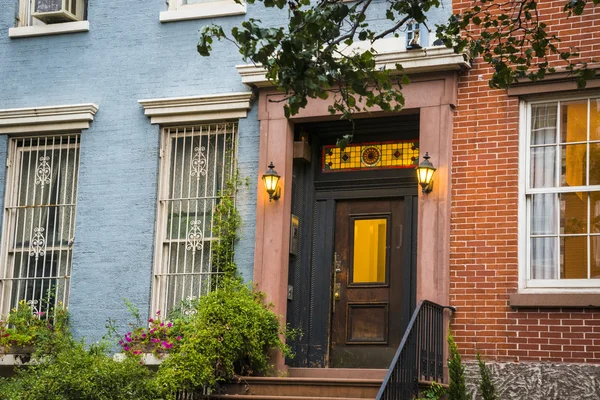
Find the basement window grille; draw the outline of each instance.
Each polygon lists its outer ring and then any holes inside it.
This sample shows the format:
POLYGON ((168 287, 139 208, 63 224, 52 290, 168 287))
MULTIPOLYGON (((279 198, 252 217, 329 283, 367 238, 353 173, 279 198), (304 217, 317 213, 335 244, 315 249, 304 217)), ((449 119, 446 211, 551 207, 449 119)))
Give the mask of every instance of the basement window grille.
POLYGON ((74 238, 78 176, 80 156, 78 134, 65 135, 11 138, 9 144, 9 149, 2 244, 2 261, 0 273, 0 313, 7 314, 10 309, 17 308, 21 299, 27 302, 36 310, 45 314, 59 303, 68 304, 74 238))
POLYGON ((160 179, 157 224, 157 236, 153 290, 153 307, 155 312, 160 311, 164 314, 170 312, 185 300, 193 299, 206 294, 213 288, 221 272, 212 265, 212 245, 218 238, 213 236, 213 212, 221 197, 221 192, 228 180, 232 178, 235 172, 237 123, 233 122, 218 123, 174 128, 169 127, 162 130, 160 179))

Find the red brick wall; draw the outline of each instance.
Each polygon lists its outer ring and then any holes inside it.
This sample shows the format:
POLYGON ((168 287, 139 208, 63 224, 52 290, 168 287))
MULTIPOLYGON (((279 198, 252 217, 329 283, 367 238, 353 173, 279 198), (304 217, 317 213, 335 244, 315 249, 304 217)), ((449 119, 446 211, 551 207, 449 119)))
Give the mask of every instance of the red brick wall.
MULTIPOLYGON (((468 358, 473 357, 477 349, 489 360, 529 361, 600 362, 600 310, 582 309, 529 309, 513 310, 508 303, 509 295, 518 291, 518 276, 518 131, 519 120, 518 99, 508 97, 505 90, 490 90, 488 83, 492 70, 480 60, 474 60, 472 69, 460 78, 453 136, 450 295, 452 304, 458 309, 451 327, 462 353, 468 358)), ((557 35, 565 39, 560 47, 579 46, 582 57, 587 60, 595 55, 600 61, 600 8, 587 10, 585 16, 567 18, 562 10, 564 1, 542 2, 539 8, 542 17, 557 35)), ((453 1, 455 13, 472 3, 468 1, 453 1)))

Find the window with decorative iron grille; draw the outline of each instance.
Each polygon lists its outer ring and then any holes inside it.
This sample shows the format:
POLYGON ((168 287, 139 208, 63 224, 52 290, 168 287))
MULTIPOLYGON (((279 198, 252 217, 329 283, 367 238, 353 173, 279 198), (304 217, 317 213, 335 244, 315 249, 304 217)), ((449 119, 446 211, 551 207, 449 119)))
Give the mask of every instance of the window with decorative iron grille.
POLYGON ((153 310, 168 313, 183 300, 196 298, 209 292, 221 273, 212 266, 211 244, 219 238, 213 237, 213 212, 220 199, 221 191, 228 180, 232 178, 235 171, 237 123, 233 122, 218 123, 174 128, 163 128, 161 142, 161 160, 157 223, 157 234, 153 289, 153 310))
POLYGON ((79 134, 10 138, 5 203, 0 276, 0 313, 5 314, 22 300, 27 301, 39 311, 46 311, 60 302, 67 306, 72 265, 72 253, 74 240, 78 174, 79 168, 79 134))

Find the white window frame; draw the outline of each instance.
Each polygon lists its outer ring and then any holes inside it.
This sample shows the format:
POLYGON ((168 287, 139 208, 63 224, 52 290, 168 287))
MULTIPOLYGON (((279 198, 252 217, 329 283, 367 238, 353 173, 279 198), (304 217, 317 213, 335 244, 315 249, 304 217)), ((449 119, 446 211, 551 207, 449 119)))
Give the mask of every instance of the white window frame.
POLYGON ((14 38, 22 38, 29 37, 53 35, 69 33, 87 32, 90 28, 89 21, 83 19, 85 14, 84 8, 77 13, 81 20, 79 21, 67 22, 52 24, 46 24, 32 17, 33 2, 36 0, 19 0, 18 5, 17 22, 17 26, 9 28, 9 37, 14 38))
MULTIPOLYGON (((205 232, 212 232, 213 224, 212 217, 206 217, 208 207, 213 208, 208 214, 213 215, 214 207, 221 197, 217 191, 224 188, 227 177, 232 177, 236 169, 238 129, 238 121, 228 121, 208 122, 200 124, 161 128, 161 143, 154 260, 152 291, 152 315, 158 311, 168 312, 181 301, 197 297, 203 293, 190 292, 186 295, 182 291, 181 296, 170 298, 172 294, 168 292, 168 280, 176 277, 182 280, 189 278, 201 281, 200 287, 207 282, 211 284, 213 279, 218 279, 222 272, 213 270, 211 247, 205 245, 220 239, 216 237, 207 237, 205 232), (204 181, 205 193, 194 195, 181 193, 177 194, 175 188, 177 184, 170 181, 173 166, 179 162, 188 165, 190 176, 186 177, 182 176, 182 193, 184 180, 198 179, 204 181), (177 220, 176 228, 172 217, 169 225, 169 204, 178 204, 182 214, 187 203, 186 220, 192 215, 204 215, 200 219, 189 222, 193 225, 197 221, 200 225, 199 234, 192 231, 193 227, 185 223, 186 232, 181 232, 181 220, 177 220), (190 153, 180 161, 171 157, 173 150, 173 140, 183 139, 184 144, 190 138, 190 153), (191 146, 191 138, 204 138, 210 145, 212 137, 218 145, 220 136, 223 142, 223 148, 197 147, 191 146), (184 271, 190 260, 193 265, 198 259, 201 266, 200 271, 192 273, 184 271), (170 256, 173 246, 177 255, 174 272, 170 256), (215 170, 221 168, 221 181, 217 183, 215 170), (180 255, 178 245, 185 245, 184 254, 180 255), (213 156, 222 151, 222 159, 213 156), (213 171, 211 183, 209 169, 213 171), (204 265, 204 258, 208 258, 208 264, 204 265), (207 187, 212 187, 209 194, 207 187), (180 236, 184 233, 185 239, 180 236)), ((181 285, 187 287, 188 282, 181 285)), ((173 285, 177 285, 177 279, 173 285)))
POLYGON ((170 22, 208 18, 223 17, 227 16, 242 15, 246 13, 247 6, 244 0, 241 4, 233 0, 216 0, 193 4, 185 4, 183 0, 168 0, 168 10, 160 13, 160 22, 170 22))
MULTIPOLYGON (((41 310, 45 290, 50 290, 50 286, 44 287, 45 281, 55 280, 63 289, 55 288, 54 308, 61 302, 66 308, 68 302, 72 269, 73 242, 75 235, 75 225, 80 154, 80 133, 70 133, 42 134, 27 136, 18 136, 9 138, 2 237, 0 251, 0 315, 7 315, 11 308, 16 307, 19 300, 27 300, 35 308, 41 310), (62 188, 62 199, 56 199, 56 204, 51 206, 51 181, 48 175, 57 161, 46 155, 58 150, 75 150, 76 160, 71 160, 76 171, 70 186, 65 182, 62 188), (35 184, 31 194, 27 188, 27 198, 31 195, 33 201, 37 189, 48 204, 24 208, 19 206, 19 190, 22 176, 25 172, 21 161, 25 152, 29 152, 35 164, 29 164, 27 174, 29 180, 35 179, 35 184), (71 209, 68 221, 63 220, 62 212, 59 220, 56 215, 52 221, 50 215, 44 222, 39 215, 40 221, 29 220, 27 215, 30 209, 41 209, 52 207, 56 209, 55 213, 62 209, 71 209), (19 215, 30 228, 29 244, 25 247, 24 227, 21 248, 15 247, 15 236, 18 231, 17 222, 19 215), (25 291, 29 288, 34 292, 40 280, 40 298, 18 298, 13 301, 13 284, 25 291), (51 246, 47 241, 50 223, 56 225, 52 231, 52 236, 67 240, 60 240, 59 246, 51 246), (26 276, 14 277, 16 254, 21 254, 20 272, 26 271, 26 276), (30 278, 31 272, 38 268, 37 264, 40 257, 42 258, 42 276, 30 278), (58 266, 55 275, 50 270, 46 277, 46 263, 49 258, 51 265, 56 262, 58 266), (28 140, 37 144, 26 146, 22 143, 28 140), (68 204, 63 201, 68 197, 74 201, 68 204), (42 230, 34 232, 34 228, 42 230)), ((66 159, 59 158, 58 163, 69 163, 68 154, 66 159)), ((31 211, 32 218, 35 211, 31 211)))
MULTIPOLYGON (((164 146, 165 142, 164 138, 165 130, 171 127, 184 126, 190 126, 231 121, 238 121, 242 118, 246 118, 254 97, 252 92, 236 92, 232 93, 205 95, 186 97, 138 100, 151 123, 160 125, 161 139, 161 159, 164 159, 168 151, 164 146)), ((160 288, 157 289, 156 272, 161 270, 159 264, 162 260, 162 243, 161 238, 164 233, 162 215, 166 213, 160 210, 161 205, 159 200, 157 207, 157 215, 155 231, 155 250, 153 272, 152 303, 152 312, 165 311, 159 295, 160 288)), ((159 197, 165 192, 165 181, 168 177, 164 161, 161 161, 159 181, 159 197)), ((233 149, 237 152, 237 145, 233 149)))
MULTIPOLYGON (((519 278, 519 293, 596 293, 600 293, 600 279, 530 279, 531 270, 530 261, 530 202, 529 195, 539 193, 571 193, 579 191, 600 191, 600 185, 571 187, 567 189, 560 187, 529 189, 530 171, 531 113, 532 105, 554 102, 558 102, 557 128, 560 129, 561 120, 560 111, 560 102, 566 102, 596 98, 600 99, 600 92, 588 92, 584 94, 537 97, 529 100, 521 99, 519 105, 519 172, 518 183, 519 187, 518 208, 519 221, 518 228, 519 278)), ((590 115, 588 111, 588 133, 590 115)), ((560 174, 560 165, 556 171, 560 174)), ((556 250, 560 252, 560 247, 556 250)))

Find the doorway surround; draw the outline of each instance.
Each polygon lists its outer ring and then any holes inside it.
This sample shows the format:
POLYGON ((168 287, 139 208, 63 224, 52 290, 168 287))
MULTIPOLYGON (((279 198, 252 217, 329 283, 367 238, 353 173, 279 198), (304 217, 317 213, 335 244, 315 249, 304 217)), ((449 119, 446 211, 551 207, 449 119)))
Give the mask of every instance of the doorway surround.
MULTIPOLYGON (((425 73, 411 76, 411 83, 403 87, 402 91, 405 97, 405 110, 417 110, 420 115, 419 146, 422 152, 428 151, 437 169, 434 178, 434 190, 428 194, 419 193, 417 226, 417 243, 427 243, 426 247, 417 245, 416 288, 417 301, 425 299, 441 304, 449 304, 449 265, 451 178, 453 109, 456 102, 458 74, 455 67, 450 71, 442 71, 435 73, 425 73)), ((281 199, 270 202, 265 190, 258 190, 254 276, 254 282, 273 304, 275 313, 285 321, 287 308, 289 252, 291 220, 294 129, 295 124, 339 119, 329 113, 328 106, 332 104, 332 97, 326 100, 316 99, 309 100, 307 107, 288 119, 284 115, 282 100, 284 95, 271 87, 259 87, 258 117, 260 125, 259 171, 265 171, 270 162, 274 163, 280 175, 281 199)), ((358 118, 386 116, 390 114, 379 111, 357 114, 358 118)), ((285 364, 282 357, 276 357, 276 370, 285 370, 285 364)), ((259 175, 256 185, 261 189, 262 183, 259 175)))

